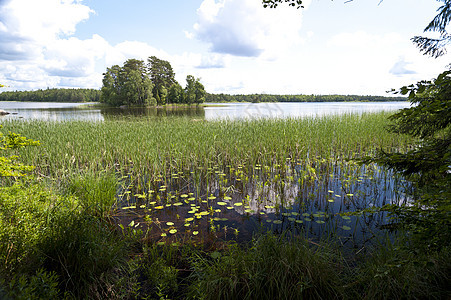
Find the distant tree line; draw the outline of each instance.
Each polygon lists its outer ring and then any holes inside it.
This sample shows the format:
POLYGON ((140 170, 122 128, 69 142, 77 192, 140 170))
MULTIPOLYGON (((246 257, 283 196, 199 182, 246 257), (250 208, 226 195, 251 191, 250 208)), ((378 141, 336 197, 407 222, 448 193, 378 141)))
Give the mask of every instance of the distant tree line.
POLYGON ((101 91, 94 89, 66 89, 48 88, 44 90, 41 89, 33 91, 5 91, 0 94, 0 101, 20 101, 43 102, 100 102, 100 97, 101 91))
POLYGON ((262 94, 250 94, 246 95, 240 94, 236 95, 224 94, 212 94, 208 93, 206 96, 206 102, 251 102, 255 103, 262 102, 351 102, 356 101, 375 102, 398 101, 407 101, 407 97, 395 97, 373 96, 345 95, 284 95, 262 94))
POLYGON ((186 86, 184 89, 175 79, 175 74, 169 62, 164 60, 159 59, 153 55, 147 59, 147 64, 142 60, 132 59, 128 59, 123 66, 115 65, 107 69, 104 74, 100 101, 114 106, 128 105, 127 106, 161 105, 174 103, 197 104, 204 102, 206 94, 204 86, 200 83, 200 79, 188 74, 186 78, 186 86))

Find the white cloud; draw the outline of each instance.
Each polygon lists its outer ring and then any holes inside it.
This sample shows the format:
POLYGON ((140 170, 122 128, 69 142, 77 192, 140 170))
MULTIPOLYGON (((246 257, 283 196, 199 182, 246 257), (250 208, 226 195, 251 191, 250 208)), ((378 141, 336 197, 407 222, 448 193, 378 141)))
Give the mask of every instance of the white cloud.
MULTIPOLYGON (((305 10, 296 10, 288 7, 280 6, 277 10, 263 8, 260 1, 250 0, 204 0, 198 10, 198 22, 193 26, 194 32, 188 35, 210 44, 212 52, 227 54, 246 57, 258 57, 263 55, 268 58, 275 58, 279 56, 283 50, 292 45, 302 42, 299 32, 302 24, 302 12, 305 10)), ((307 8, 310 1, 306 1, 305 6, 307 8)))

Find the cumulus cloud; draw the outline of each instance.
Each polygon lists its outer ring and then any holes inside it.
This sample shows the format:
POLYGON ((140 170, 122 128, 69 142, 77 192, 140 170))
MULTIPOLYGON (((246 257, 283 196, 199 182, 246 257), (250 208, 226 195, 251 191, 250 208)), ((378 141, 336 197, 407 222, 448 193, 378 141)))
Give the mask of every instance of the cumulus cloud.
POLYGON ((149 55, 155 55, 163 59, 169 59, 168 54, 145 43, 133 41, 125 41, 114 46, 110 45, 104 38, 96 34, 87 39, 80 39, 73 36, 79 23, 87 20, 95 12, 79 0, 10 0, 0 1, 0 82, 9 86, 9 90, 33 89, 51 87, 87 87, 96 88, 101 87, 102 73, 105 68, 114 64, 122 64, 127 58, 136 58, 145 60, 149 55))
POLYGON ((218 68, 224 68, 226 64, 224 55, 212 54, 204 54, 206 55, 202 55, 201 62, 196 67, 201 69, 218 68))
MULTIPOLYGON (((286 7, 280 7, 276 10, 268 9, 263 8, 260 1, 250 0, 204 0, 198 10, 198 22, 193 26, 194 31, 186 34, 189 37, 193 37, 210 44, 212 52, 247 57, 257 57, 265 55, 269 58, 275 58, 282 50, 291 45, 302 42, 299 33, 302 23, 302 12, 305 10, 296 10, 286 7)), ((307 8, 310 1, 306 1, 305 6, 307 8)))
POLYGON ((400 58, 399 61, 396 62, 390 70, 390 74, 392 74, 396 76, 401 76, 411 74, 416 74, 417 72, 408 69, 407 66, 412 63, 408 62, 406 62, 404 58, 400 58))
POLYGON ((106 43, 100 36, 94 36, 90 39, 83 41, 70 37, 75 31, 77 24, 87 19, 93 11, 88 7, 75 0, 7 0, 0 3, 0 17, 1 21, 0 30, 0 67, 2 71, 1 80, 13 89, 41 88, 58 85, 61 80, 60 76, 67 77, 91 76, 94 71, 94 60, 97 55, 97 47, 106 43))

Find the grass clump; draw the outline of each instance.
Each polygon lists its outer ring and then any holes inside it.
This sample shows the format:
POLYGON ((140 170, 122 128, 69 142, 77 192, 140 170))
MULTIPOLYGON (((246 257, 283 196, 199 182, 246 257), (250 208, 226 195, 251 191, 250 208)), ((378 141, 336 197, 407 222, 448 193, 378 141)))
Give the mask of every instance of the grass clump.
MULTIPOLYGON (((88 295, 98 295, 101 299, 108 295, 108 283, 114 276, 114 270, 125 263, 126 246, 114 226, 100 213, 98 209, 111 195, 105 194, 96 198, 100 204, 80 192, 69 191, 62 195, 41 183, 17 182, 13 185, 0 188, 0 267, 0 284, 3 288, 5 297, 13 297, 17 294, 29 295, 33 299, 51 299, 55 293, 60 297, 69 297, 82 298, 88 295)), ((90 177, 78 180, 92 182, 90 177)), ((98 179, 97 184, 104 184, 105 180, 98 179)), ((105 186, 96 190, 108 189, 105 186)), ((112 186, 116 188, 117 182, 112 186)))
POLYGON ((354 281, 357 285, 350 289, 357 296, 366 299, 442 299, 449 298, 451 292, 449 288, 451 269, 451 259, 449 249, 442 249, 438 251, 427 253, 407 248, 398 240, 395 244, 389 243, 382 245, 370 252, 355 270, 354 281))
POLYGON ((195 264, 195 269, 193 276, 197 281, 191 288, 192 295, 203 299, 338 299, 343 297, 341 277, 342 270, 341 261, 337 254, 324 248, 310 248, 306 241, 298 238, 289 239, 285 236, 276 236, 272 234, 266 234, 252 241, 249 249, 243 249, 237 246, 221 253, 217 252, 211 253, 211 259, 199 259, 195 264))

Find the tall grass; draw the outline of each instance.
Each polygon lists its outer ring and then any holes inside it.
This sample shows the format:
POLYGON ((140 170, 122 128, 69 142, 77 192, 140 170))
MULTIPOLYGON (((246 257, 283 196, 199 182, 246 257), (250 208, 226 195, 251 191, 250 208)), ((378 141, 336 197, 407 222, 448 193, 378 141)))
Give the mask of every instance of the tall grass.
POLYGON ((237 164, 253 165, 257 163, 284 164, 287 157, 306 159, 310 156, 334 157, 338 159, 354 157, 371 153, 377 148, 398 148, 405 149, 411 141, 407 137, 388 133, 384 129, 388 113, 373 114, 330 116, 318 118, 207 122, 191 120, 187 118, 164 118, 160 119, 124 118, 97 123, 78 121, 50 122, 40 121, 7 121, 2 123, 4 128, 41 141, 41 147, 23 149, 20 154, 25 163, 36 165, 40 174, 59 177, 81 170, 127 169, 137 174, 146 174, 154 177, 158 174, 166 175, 177 171, 216 165, 237 164))

